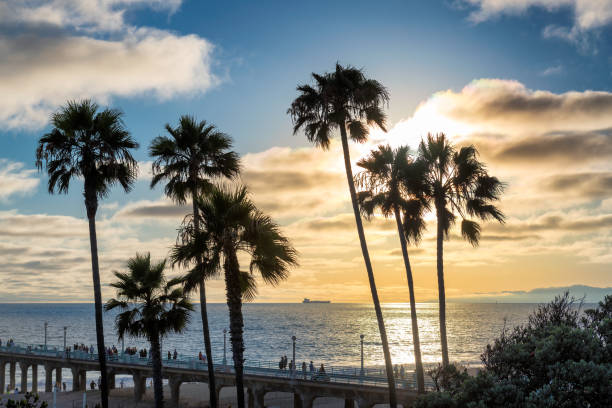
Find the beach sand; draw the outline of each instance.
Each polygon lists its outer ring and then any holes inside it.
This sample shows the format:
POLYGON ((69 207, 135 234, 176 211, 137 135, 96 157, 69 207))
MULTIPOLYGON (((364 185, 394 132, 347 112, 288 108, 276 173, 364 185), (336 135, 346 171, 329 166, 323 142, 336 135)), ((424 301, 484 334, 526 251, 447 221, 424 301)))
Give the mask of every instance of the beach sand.
MULTIPOLYGON (((183 383, 181 386, 179 408, 201 408, 208 407, 208 388, 206 383, 183 383)), ((154 407, 153 389, 148 388, 141 402, 135 403, 132 388, 124 388, 111 390, 109 404, 109 408, 125 408, 132 407, 145 408, 154 407)), ((293 408, 293 394, 276 392, 270 392, 265 395, 265 407, 293 408)), ((59 392, 57 396, 57 408, 82 408, 83 392, 59 392)), ((227 387, 222 389, 220 397, 220 408, 236 407, 236 396, 234 387, 227 387)), ((344 408, 344 400, 333 398, 316 398, 314 405, 318 408, 344 408)), ((100 391, 86 391, 87 407, 93 407, 100 399, 100 391)), ((53 393, 39 393, 40 400, 49 402, 49 408, 52 408, 53 393)), ((165 386, 164 393, 165 405, 171 408, 169 387, 165 386)), ((4 403, 8 399, 21 399, 23 395, 2 395, 1 399, 4 403)), ((245 399, 248 396, 245 391, 245 399)))

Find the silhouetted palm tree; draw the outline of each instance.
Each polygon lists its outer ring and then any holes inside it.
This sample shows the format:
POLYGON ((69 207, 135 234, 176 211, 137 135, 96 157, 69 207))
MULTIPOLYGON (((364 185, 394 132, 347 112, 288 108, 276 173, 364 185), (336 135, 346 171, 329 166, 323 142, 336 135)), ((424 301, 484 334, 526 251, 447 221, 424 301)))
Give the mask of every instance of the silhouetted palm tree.
POLYGON ((439 298, 439 312, 441 345, 443 365, 447 366, 449 362, 446 328, 446 311, 443 263, 443 239, 448 238, 450 229, 455 222, 457 213, 462 219, 461 230, 462 237, 475 246, 479 243, 481 226, 475 221, 468 218, 475 217, 482 220, 496 220, 503 223, 505 218, 502 212, 492 203, 500 199, 504 186, 496 177, 489 176, 484 164, 478 160, 478 152, 474 146, 461 147, 458 152, 443 134, 429 134, 426 141, 422 140, 419 147, 419 159, 427 169, 425 180, 428 192, 427 196, 428 202, 433 204, 436 210, 437 230, 437 267, 439 298))
POLYGON ((369 133, 368 126, 374 125, 384 130, 386 118, 382 108, 389 99, 388 91, 378 81, 366 78, 361 70, 336 64, 335 72, 322 74, 312 73, 316 85, 301 85, 296 88, 300 94, 292 103, 288 110, 294 125, 294 135, 302 128, 309 141, 324 149, 329 149, 333 130, 339 130, 343 149, 346 174, 362 252, 368 276, 382 343, 389 388, 389 401, 392 408, 397 406, 393 368, 383 318, 359 209, 352 172, 348 141, 349 136, 355 142, 362 143, 366 141, 369 133))
MULTIPOLYGON (((167 181, 165 188, 165 194, 179 204, 185 204, 188 198, 192 200, 194 230, 199 230, 199 216, 196 206, 196 197, 200 194, 207 192, 211 185, 211 179, 221 177, 231 178, 239 174, 239 159, 237 154, 230 150, 233 142, 229 136, 219 131, 215 126, 204 121, 199 122, 193 117, 185 115, 180 118, 178 127, 174 128, 167 124, 166 129, 171 137, 159 136, 153 140, 150 147, 150 154, 155 160, 152 166, 153 176, 151 183, 152 188, 163 180, 167 181)), ((210 403, 211 408, 217 408, 213 359, 212 353, 207 313, 205 283, 206 276, 202 264, 202 258, 198 257, 193 260, 199 273, 199 284, 189 290, 199 289, 202 326, 208 367, 210 403)))
POLYGON ((40 138, 36 154, 36 164, 40 172, 44 164, 49 177, 48 188, 49 193, 68 193, 70 182, 75 178, 82 178, 84 182, 84 195, 89 227, 94 295, 97 345, 101 376, 101 400, 103 408, 108 408, 108 389, 102 313, 102 305, 95 219, 99 200, 107 195, 113 185, 119 184, 126 192, 130 190, 137 176, 137 163, 129 150, 139 147, 123 125, 121 111, 114 109, 106 109, 99 111, 98 105, 88 99, 79 102, 70 101, 51 117, 52 130, 40 138))
MULTIPOLYGON (((257 209, 248 197, 246 188, 241 186, 232 191, 227 187, 214 187, 208 194, 200 196, 196 201, 201 218, 201 229, 197 232, 192 222, 186 222, 181 230, 183 239, 174 249, 171 256, 174 263, 188 265, 197 254, 202 256, 208 276, 216 275, 223 270, 225 279, 227 302, 230 318, 230 335, 236 379, 238 408, 244 408, 243 353, 244 353, 242 305, 246 288, 248 298, 255 295, 255 280, 251 274, 258 272, 264 282, 275 285, 287 277, 289 268, 297 265, 297 254, 287 238, 282 235, 277 224, 257 209), (241 272, 238 257, 239 251, 250 256, 249 272, 241 272)), ((192 270, 184 277, 186 289, 196 285, 200 277, 197 271, 192 270)))
POLYGON ((110 299, 105 306, 106 310, 120 309, 120 313, 116 317, 115 324, 119 338, 123 339, 126 334, 135 337, 144 337, 150 343, 153 374, 155 403, 156 408, 163 407, 162 359, 161 354, 161 339, 169 333, 181 333, 187 325, 193 306, 180 287, 176 287, 178 281, 167 282, 164 275, 165 260, 152 264, 150 253, 144 255, 139 254, 127 261, 128 273, 114 272, 118 280, 110 285, 117 289, 117 298, 110 299))
POLYGON ((410 157, 408 147, 404 146, 394 149, 387 145, 382 145, 370 153, 368 157, 361 160, 356 164, 365 170, 356 175, 356 181, 365 190, 358 192, 358 200, 362 211, 367 218, 371 217, 378 208, 385 217, 395 217, 409 287, 412 330, 418 392, 424 392, 424 377, 420 346, 413 278, 407 247, 407 241, 419 242, 425 226, 423 214, 427 207, 427 203, 423 196, 424 167, 410 157))

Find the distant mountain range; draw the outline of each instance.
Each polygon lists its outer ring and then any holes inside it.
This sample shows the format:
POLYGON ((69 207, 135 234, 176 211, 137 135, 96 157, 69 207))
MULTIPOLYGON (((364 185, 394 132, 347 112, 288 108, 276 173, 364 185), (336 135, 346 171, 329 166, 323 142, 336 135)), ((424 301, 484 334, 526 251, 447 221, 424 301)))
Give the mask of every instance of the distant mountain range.
POLYGON ((573 286, 538 288, 526 291, 477 292, 472 295, 446 299, 450 302, 477 302, 524 303, 537 303, 548 302, 553 299, 557 295, 564 293, 565 291, 569 291, 571 295, 578 299, 584 298, 584 303, 596 303, 603 299, 606 295, 612 295, 612 287, 596 287, 584 285, 571 285, 573 286))

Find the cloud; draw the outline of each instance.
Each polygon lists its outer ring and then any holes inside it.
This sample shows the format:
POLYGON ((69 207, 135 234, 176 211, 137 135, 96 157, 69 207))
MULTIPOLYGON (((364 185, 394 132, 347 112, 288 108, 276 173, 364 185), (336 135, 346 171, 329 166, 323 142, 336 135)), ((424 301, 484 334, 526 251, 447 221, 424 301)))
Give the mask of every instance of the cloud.
POLYGON ((552 212, 529 220, 510 220, 505 224, 487 224, 486 231, 523 233, 528 232, 551 231, 564 232, 590 232, 598 230, 606 230, 612 228, 612 214, 602 214, 581 216, 577 214, 553 213, 552 212))
POLYGON ((612 172, 598 172, 596 173, 587 173, 567 174, 552 176, 548 177, 541 185, 551 191, 564 195, 581 196, 587 196, 594 199, 612 197, 612 172))
POLYGON ((31 1, 15 0, 4 0, 0 5, 0 23, 19 23, 33 25, 48 25, 86 31, 103 31, 112 32, 126 29, 125 14, 129 9, 148 7, 159 11, 164 10, 174 13, 181 4, 183 0, 35 0, 31 1))
POLYGON ((162 199, 158 201, 146 201, 146 200, 130 203, 119 210, 113 217, 117 219, 132 220, 139 218, 157 219, 166 218, 179 221, 184 217, 191 212, 191 205, 177 205, 166 199, 162 199))
POLYGON ((545 38, 561 38, 571 42, 585 50, 590 48, 588 36, 589 32, 606 26, 612 23, 612 3, 606 0, 480 0, 460 0, 459 4, 466 4, 477 9, 470 12, 469 19, 473 22, 478 23, 495 18, 501 15, 523 15, 531 8, 539 8, 551 12, 557 12, 564 9, 570 9, 573 13, 573 26, 569 27, 557 26, 548 26, 542 31, 545 38))
POLYGON ((585 285, 572 285, 568 286, 549 287, 541 288, 536 288, 529 290, 519 290, 515 291, 509 290, 494 292, 475 293, 473 296, 462 296, 451 299, 453 301, 486 302, 521 303, 543 303, 548 302, 567 291, 576 299, 577 304, 581 301, 588 303, 596 303, 603 300, 606 295, 612 294, 612 287, 597 287, 585 285))
POLYGON ((0 201, 6 201, 11 197, 16 195, 21 196, 33 193, 39 184, 40 180, 36 175, 36 169, 24 169, 25 165, 19 162, 15 162, 5 159, 0 159, 0 201))
POLYGON ((0 20, 0 30, 7 31, 0 39, 0 54, 6 56, 0 62, 0 94, 12 96, 0 100, 0 125, 9 128, 40 128, 46 124, 50 113, 67 100, 89 97, 107 104, 113 96, 130 97, 147 95, 164 100, 180 95, 194 96, 205 92, 219 82, 211 69, 214 47, 211 42, 195 35, 180 35, 163 30, 127 25, 124 20, 124 12, 136 6, 176 10, 181 1, 170 2, 137 0, 101 2, 97 1, 58 0, 50 2, 12 2, 0 6, 12 10, 0 20), (112 35, 103 35, 105 31, 113 31, 112 35), (53 25, 54 29, 45 29, 46 25, 53 25))
POLYGON ((499 160, 513 162, 533 162, 537 160, 544 160, 544 163, 557 162, 571 163, 598 160, 609 160, 612 156, 612 128, 590 132, 557 132, 549 133, 536 137, 525 138, 520 140, 511 142, 499 147, 494 156, 499 160))
POLYGON ((540 73, 541 76, 549 76, 561 74, 564 70, 562 65, 555 65, 557 66, 553 66, 549 67, 542 71, 540 73))

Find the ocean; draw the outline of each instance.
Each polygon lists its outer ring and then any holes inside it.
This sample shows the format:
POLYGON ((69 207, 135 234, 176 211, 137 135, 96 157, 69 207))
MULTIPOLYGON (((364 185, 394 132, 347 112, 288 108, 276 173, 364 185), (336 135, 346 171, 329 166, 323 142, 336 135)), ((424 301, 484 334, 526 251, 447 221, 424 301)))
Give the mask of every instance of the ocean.
MULTIPOLYGON (((296 359, 298 363, 314 361, 315 365, 359 367, 360 363, 360 335, 364 334, 364 362, 367 367, 378 367, 384 364, 374 309, 370 304, 253 304, 244 305, 246 365, 269 360, 275 364, 283 354, 291 359, 292 345, 291 336, 296 336, 296 359)), ((0 338, 4 345, 10 337, 16 342, 44 344, 44 323, 47 322, 47 344, 62 347, 64 339, 64 326, 66 326, 66 344, 71 347, 74 343, 95 344, 94 304, 0 304, 0 338)), ((486 345, 499 335, 504 326, 512 327, 525 322, 530 312, 536 308, 537 304, 516 304, 448 303, 447 308, 447 326, 450 360, 468 365, 478 364, 486 345)), ((406 365, 408 369, 414 363, 409 304, 384 304, 383 310, 393 363, 406 365)), ((422 355, 424 363, 434 364, 440 361, 438 306, 435 302, 417 304, 422 355)), ((183 334, 164 337, 162 345, 163 355, 176 349, 180 355, 197 356, 200 351, 204 352, 199 304, 183 334)), ((226 304, 209 304, 208 309, 214 361, 220 363, 223 355, 223 329, 228 327, 228 313, 226 304)), ((105 344, 122 349, 114 328, 114 313, 104 313, 105 344)), ((144 339, 127 338, 124 345, 149 349, 144 339)), ((63 380, 70 384, 72 375, 65 369, 63 380)), ((227 358, 231 363, 231 355, 228 332, 227 337, 227 358)), ((42 370, 38 377, 41 387, 45 380, 42 370)), ((88 381, 98 376, 94 373, 88 373, 88 381)))

